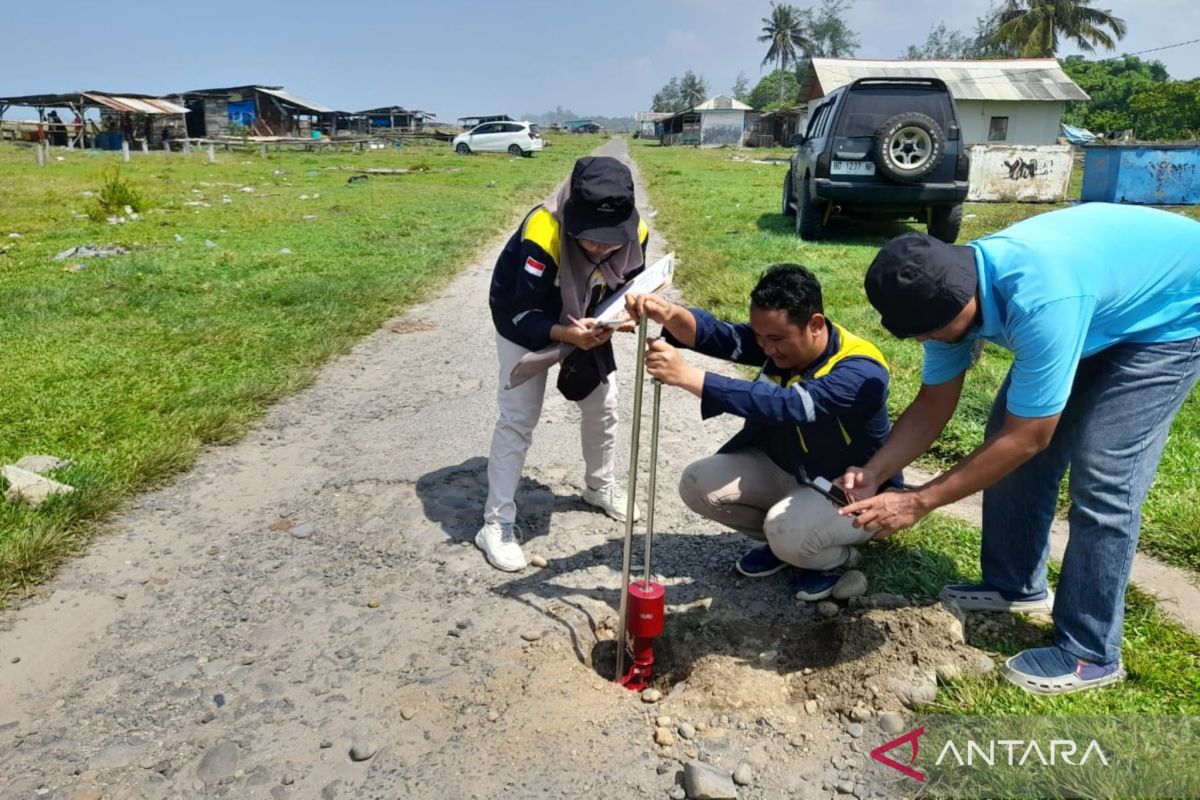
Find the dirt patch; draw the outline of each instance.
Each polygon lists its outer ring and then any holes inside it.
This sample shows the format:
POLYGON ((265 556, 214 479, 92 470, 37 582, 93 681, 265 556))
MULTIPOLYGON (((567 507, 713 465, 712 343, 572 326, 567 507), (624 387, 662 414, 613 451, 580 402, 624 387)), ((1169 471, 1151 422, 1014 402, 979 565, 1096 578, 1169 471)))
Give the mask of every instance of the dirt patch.
POLYGON ((404 334, 418 332, 428 332, 436 329, 436 325, 430 322, 423 320, 400 319, 391 321, 385 324, 385 329, 393 333, 400 334, 404 334))
MULTIPOLYGON (((964 643, 962 621, 942 604, 878 609, 875 603, 896 604, 895 596, 879 595, 884 600, 856 599, 854 608, 840 607, 836 616, 821 617, 811 605, 783 609, 776 617, 752 616, 734 610, 713 612, 703 604, 682 613, 668 614, 664 635, 655 642, 655 686, 666 695, 685 686, 689 699, 719 711, 739 710, 761 712, 784 708, 801 709, 812 699, 823 709, 846 715, 900 710, 920 704, 923 688, 970 675, 985 674, 993 669, 991 659, 983 652, 964 643)), ((615 617, 601 622, 599 640, 591 655, 591 666, 603 678, 612 680, 615 617)))

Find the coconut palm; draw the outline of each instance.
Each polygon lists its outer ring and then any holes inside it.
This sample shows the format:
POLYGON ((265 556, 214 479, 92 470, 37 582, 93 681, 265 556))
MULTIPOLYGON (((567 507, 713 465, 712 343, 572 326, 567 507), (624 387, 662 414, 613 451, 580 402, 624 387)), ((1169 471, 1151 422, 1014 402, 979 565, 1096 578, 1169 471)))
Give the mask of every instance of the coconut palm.
POLYGON ((1092 0, 1006 0, 998 18, 998 25, 991 40, 996 44, 1013 46, 1024 57, 1054 57, 1058 48, 1061 37, 1072 41, 1081 51, 1094 52, 1098 44, 1107 50, 1114 50, 1117 43, 1126 33, 1125 21, 1112 15, 1109 11, 1091 7, 1092 0))
POLYGON ((708 89, 706 81, 691 70, 687 70, 679 83, 682 108, 691 108, 704 102, 707 98, 708 89))
MULTIPOLYGON (((778 70, 786 70, 789 65, 798 64, 798 50, 806 54, 813 49, 813 44, 805 30, 803 13, 790 4, 778 4, 773 2, 771 8, 771 16, 762 18, 763 25, 762 34, 758 38, 759 42, 769 43, 768 51, 762 62, 763 67, 773 61, 778 62, 778 70)), ((781 98, 781 106, 783 102, 782 94, 784 82, 780 80, 781 98)))

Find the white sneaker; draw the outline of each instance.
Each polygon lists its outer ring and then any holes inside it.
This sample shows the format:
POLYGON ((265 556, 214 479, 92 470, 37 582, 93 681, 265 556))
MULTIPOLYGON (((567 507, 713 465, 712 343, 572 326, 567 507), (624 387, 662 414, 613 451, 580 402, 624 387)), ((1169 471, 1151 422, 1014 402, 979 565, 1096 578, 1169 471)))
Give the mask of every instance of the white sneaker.
POLYGON ((484 553, 489 563, 500 571, 515 572, 526 568, 527 562, 520 545, 521 533, 520 528, 514 523, 485 523, 476 534, 475 543, 484 553))
MULTIPOLYGON (((584 502, 603 511, 606 515, 619 522, 625 522, 627 518, 626 512, 628 503, 628 496, 624 488, 614 483, 603 489, 595 489, 585 488, 581 495, 584 502)), ((635 504, 634 509, 634 522, 640 521, 641 517, 640 511, 635 504)))

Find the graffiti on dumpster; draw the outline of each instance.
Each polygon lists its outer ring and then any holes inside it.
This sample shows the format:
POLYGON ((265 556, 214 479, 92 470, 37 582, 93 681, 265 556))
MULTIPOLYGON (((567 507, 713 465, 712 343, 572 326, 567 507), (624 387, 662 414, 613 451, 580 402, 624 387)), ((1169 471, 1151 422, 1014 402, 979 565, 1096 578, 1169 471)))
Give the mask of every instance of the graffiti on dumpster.
POLYGON ((1196 168, 1196 163, 1181 163, 1164 160, 1145 165, 1155 182, 1160 184, 1166 181, 1173 181, 1189 179, 1195 176, 1196 168))
POLYGON ((1040 174, 1048 174, 1048 169, 1038 173, 1039 164, 1037 159, 1029 159, 1028 161, 1019 157, 1012 161, 1004 161, 1003 164, 1008 170, 1008 178, 1011 180, 1031 180, 1035 178, 1040 174))

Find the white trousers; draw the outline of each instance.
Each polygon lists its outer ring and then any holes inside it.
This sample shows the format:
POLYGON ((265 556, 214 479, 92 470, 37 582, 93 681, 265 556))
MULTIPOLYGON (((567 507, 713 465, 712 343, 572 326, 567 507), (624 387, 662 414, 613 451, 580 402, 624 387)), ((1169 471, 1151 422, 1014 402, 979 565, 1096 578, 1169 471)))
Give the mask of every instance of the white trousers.
MULTIPOLYGON (((499 415, 494 431, 488 461, 488 495, 484 511, 484 523, 511 523, 516 521, 515 497, 534 429, 540 418, 549 370, 511 389, 505 389, 511 371, 519 359, 530 351, 497 334, 496 340, 499 363, 498 401, 499 415)), ((578 403, 581 414, 581 438, 586 487, 592 489, 605 489, 614 482, 614 462, 618 416, 617 411, 618 393, 616 377, 614 372, 590 394, 578 403)))
POLYGON ((832 569, 844 563, 848 555, 848 546, 861 544, 871 539, 871 531, 854 528, 849 518, 838 515, 833 503, 815 490, 798 484, 794 476, 779 467, 761 450, 752 447, 744 450, 711 456, 692 463, 684 470, 680 485, 680 495, 685 504, 698 514, 768 543, 773 553, 782 560, 797 567, 817 570, 832 569))

